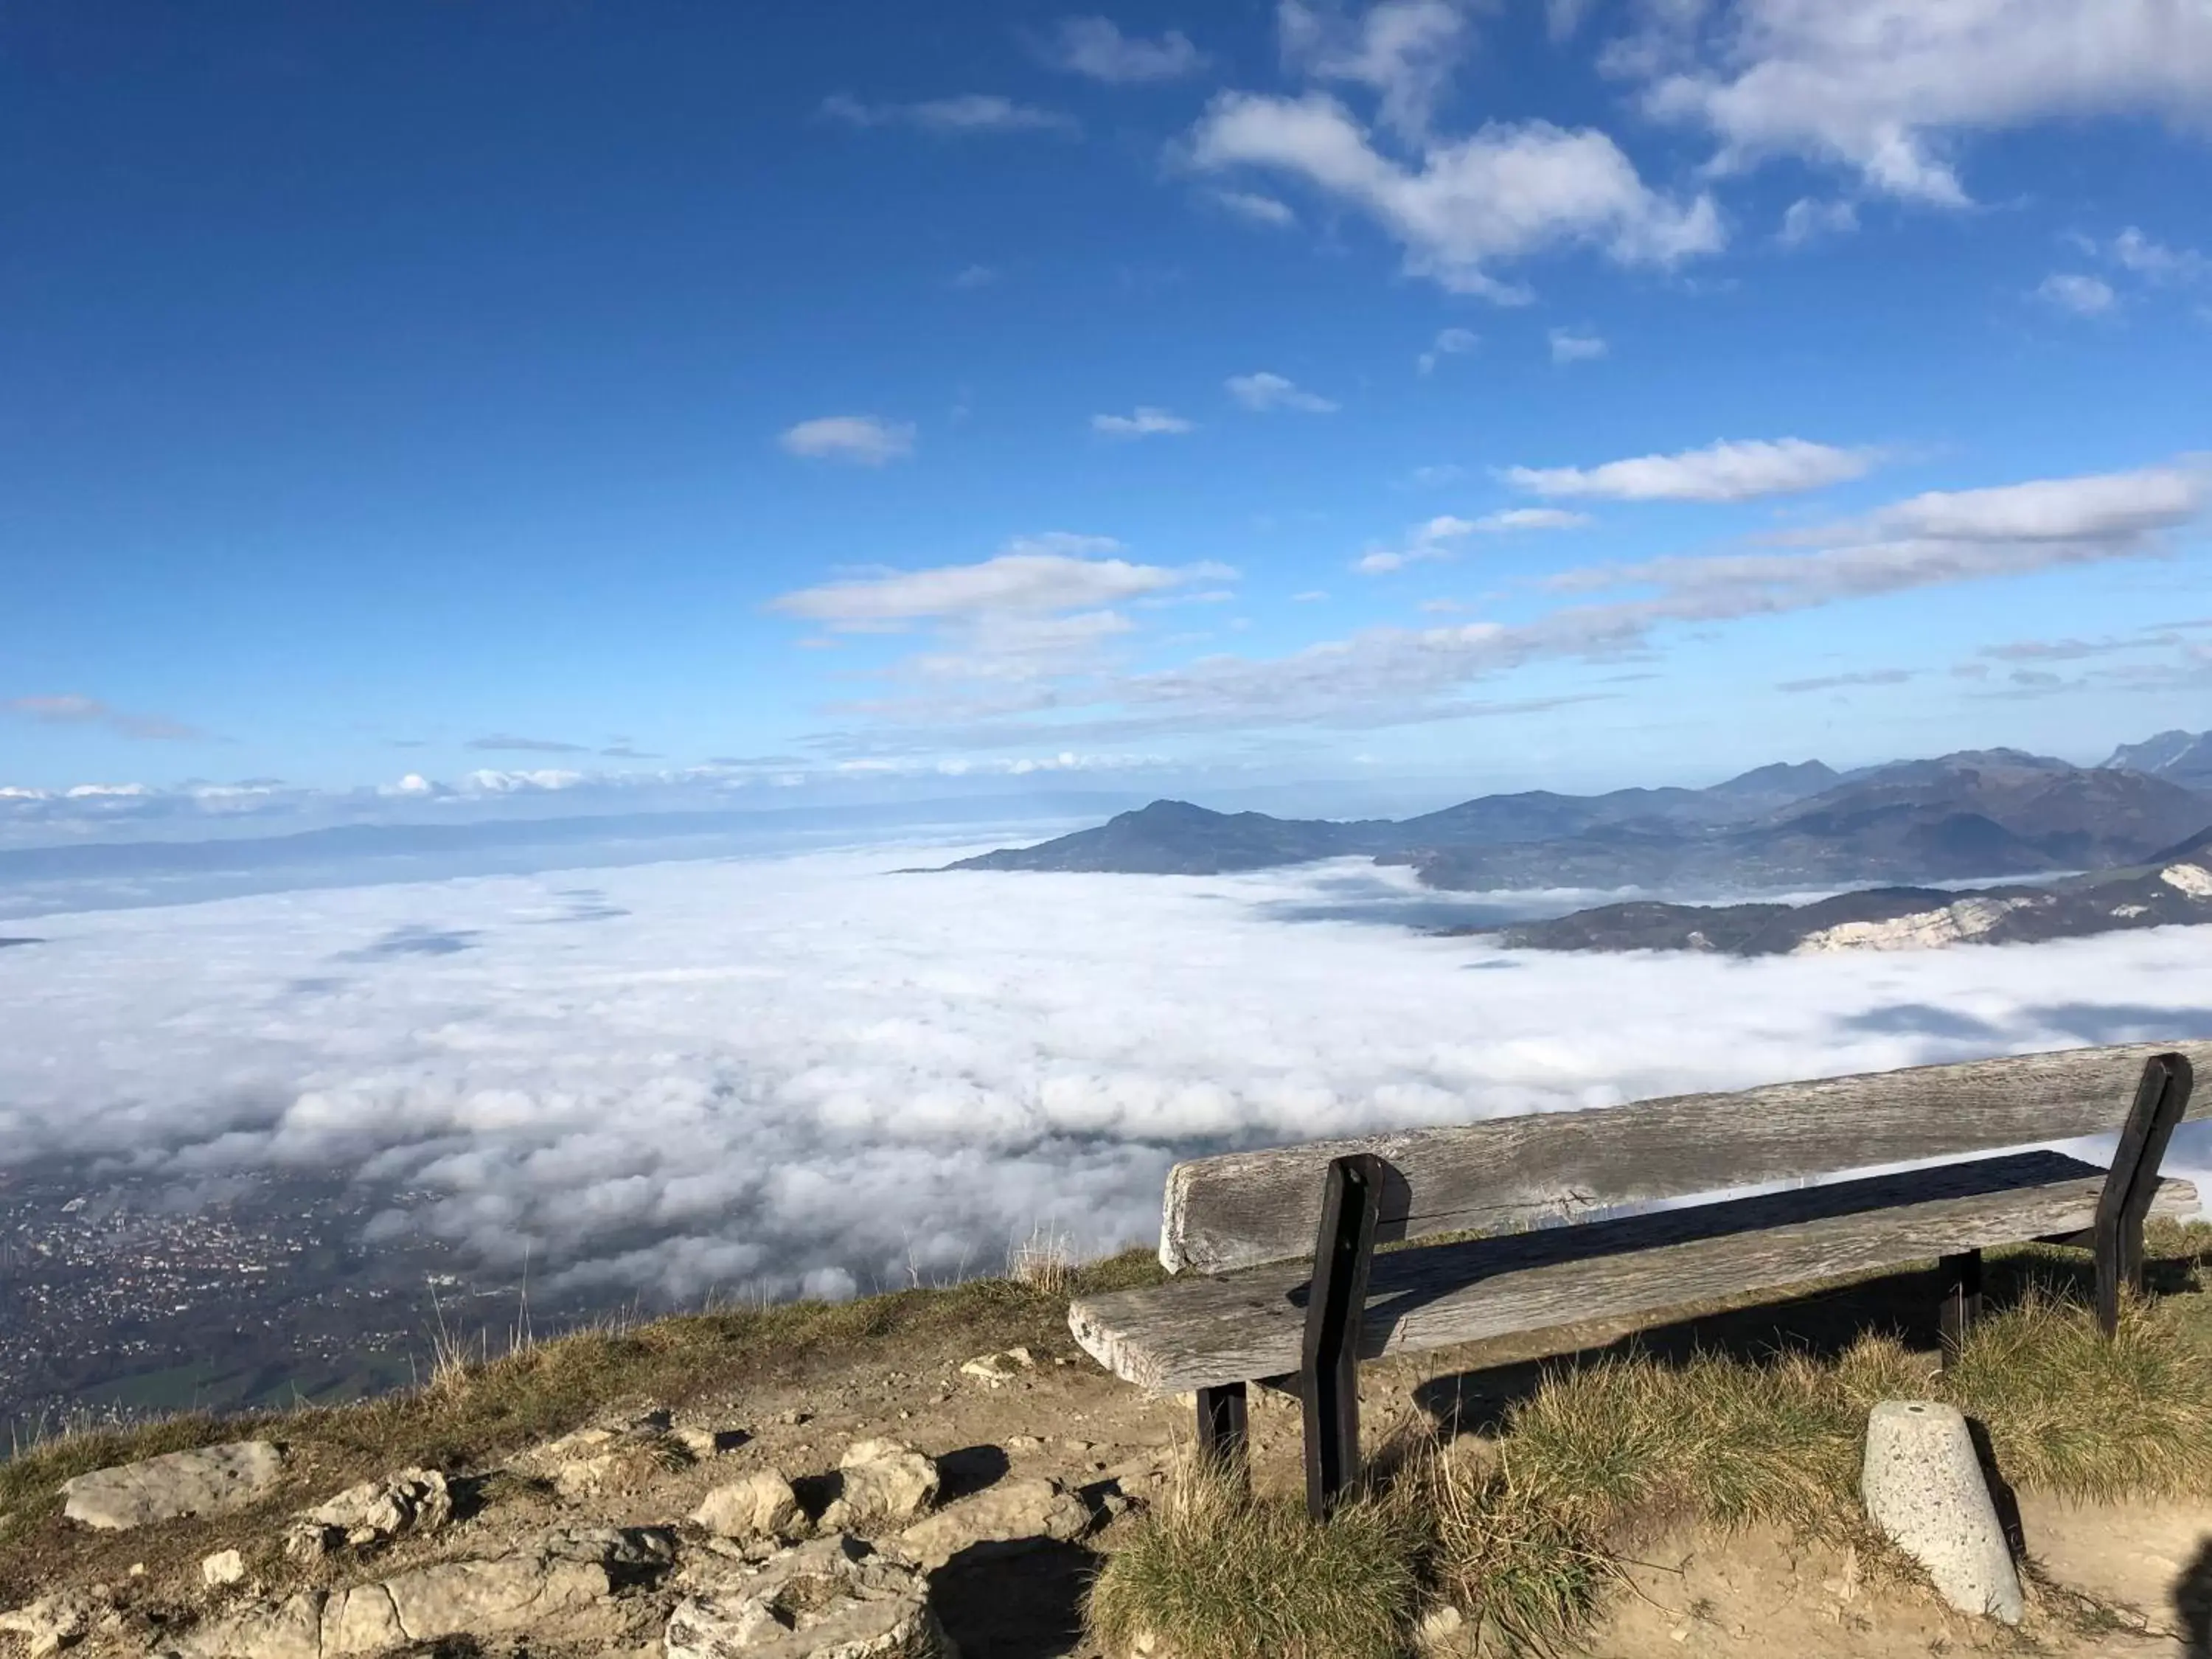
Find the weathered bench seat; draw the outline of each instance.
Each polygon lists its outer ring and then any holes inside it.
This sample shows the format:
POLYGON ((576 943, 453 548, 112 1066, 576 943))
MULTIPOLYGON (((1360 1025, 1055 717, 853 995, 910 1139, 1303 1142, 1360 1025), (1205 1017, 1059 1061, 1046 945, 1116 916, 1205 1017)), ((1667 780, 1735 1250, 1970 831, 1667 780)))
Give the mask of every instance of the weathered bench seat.
POLYGON ((2192 1062, 2212 1060, 2212 1043, 2072 1050, 1644 1102, 1211 1158, 1178 1164, 1168 1178, 1160 1256, 1175 1277, 1160 1286, 1083 1297, 1071 1306, 1069 1327, 1082 1346, 1115 1374, 1155 1392, 1198 1391, 1203 1439, 1230 1455, 1242 1447, 1243 1384, 1297 1374, 1306 1397, 1310 1489, 1319 1509, 1356 1467, 1356 1361, 1606 1320, 1643 1320, 1686 1305, 1937 1259, 1946 1268, 1945 1337, 1954 1344, 1974 1313, 1981 1249, 2046 1237, 2099 1244, 2101 1304, 2114 1316, 2120 1285, 2139 1275, 2142 1222, 2148 1213, 2194 1214, 2195 1189, 2156 1174, 2172 1127, 2189 1115, 2192 1062), (2112 1171, 2030 1146, 2117 1131, 2123 1139, 2112 1171), (1787 1189, 1728 1199, 1713 1194, 1788 1182, 1787 1189))

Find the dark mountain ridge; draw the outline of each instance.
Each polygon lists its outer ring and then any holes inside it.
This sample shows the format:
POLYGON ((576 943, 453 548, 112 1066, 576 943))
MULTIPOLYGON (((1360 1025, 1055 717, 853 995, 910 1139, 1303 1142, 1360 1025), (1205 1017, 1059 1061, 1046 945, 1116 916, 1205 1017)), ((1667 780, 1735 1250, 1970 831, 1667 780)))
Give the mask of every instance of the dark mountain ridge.
POLYGON ((1160 801, 1070 836, 965 860, 953 868, 1212 874, 1354 855, 1412 867, 1425 885, 1454 890, 1707 884, 1755 888, 1863 884, 1910 885, 2137 865, 2212 825, 2212 796, 2157 775, 2112 766, 2086 768, 2018 750, 1974 750, 1839 774, 1817 762, 1764 767, 1705 789, 1637 788, 1583 797, 1538 791, 1481 797, 1403 821, 1285 820, 1258 813, 1218 814, 1186 802, 1160 801))

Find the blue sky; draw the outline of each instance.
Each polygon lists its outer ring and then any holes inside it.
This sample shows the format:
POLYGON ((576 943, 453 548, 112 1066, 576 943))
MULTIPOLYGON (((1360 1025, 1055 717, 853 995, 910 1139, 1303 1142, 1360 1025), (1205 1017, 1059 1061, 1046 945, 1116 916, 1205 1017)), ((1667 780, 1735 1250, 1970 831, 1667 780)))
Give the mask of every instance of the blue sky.
POLYGON ((0 9, 0 785, 44 823, 127 799, 296 803, 301 791, 368 790, 452 808, 562 789, 726 801, 775 781, 1037 775, 1185 780, 1393 775, 1474 787, 1698 780, 1781 757, 1849 762, 2003 742, 2087 757, 2162 727, 2212 726, 2212 576, 2203 527, 2212 354, 2212 16, 2199 5, 2077 0, 1650 0, 1121 4, 1108 15, 1016 3, 171 5, 29 0, 0 9))

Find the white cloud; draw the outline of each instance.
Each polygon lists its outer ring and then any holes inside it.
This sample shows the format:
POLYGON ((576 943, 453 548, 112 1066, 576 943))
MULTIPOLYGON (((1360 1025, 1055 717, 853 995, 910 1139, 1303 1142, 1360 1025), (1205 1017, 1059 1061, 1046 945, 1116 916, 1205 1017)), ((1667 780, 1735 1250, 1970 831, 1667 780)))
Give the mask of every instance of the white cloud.
POLYGON ((1882 509, 1868 522, 1882 536, 1993 544, 2133 544, 2154 532, 2179 526, 2197 516, 2205 500, 2208 482, 2203 471, 2183 467, 2157 467, 2127 472, 2045 480, 1972 490, 1926 493, 1882 509))
POLYGON ((1278 10, 1279 32, 1285 67, 1316 79, 1358 83, 1376 93, 1381 122, 1405 139, 1418 142, 1425 136, 1433 110, 1447 88, 1452 72, 1473 41, 1467 4, 1462 0, 1382 0, 1356 17, 1346 16, 1334 0, 1280 0, 1278 10))
POLYGON ((1823 202, 1808 197, 1795 200, 1785 212, 1778 239, 1786 246, 1801 246, 1825 236, 1849 234, 1859 228, 1856 205, 1845 200, 1823 202))
POLYGON ((1638 501, 1739 501, 1822 488, 1864 476, 1879 459, 1872 450, 1840 448, 1792 438, 1776 441, 1721 441, 1703 449, 1623 459, 1589 468, 1507 468, 1504 476, 1516 487, 1541 495, 1638 501))
POLYGON ((1479 529, 1497 532, 1579 528, 1593 521, 1589 514, 1573 511, 1554 508, 1527 507, 1504 510, 1486 515, 1476 522, 1479 529))
POLYGON ((1557 508, 1518 508, 1496 512, 1474 520, 1449 514, 1436 516, 1413 528, 1400 549, 1371 550, 1356 561, 1352 568, 1364 574, 1388 574, 1413 564, 1454 558, 1461 544, 1469 537, 1578 527, 1591 522, 1587 514, 1557 508))
POLYGON ((994 267, 981 264, 972 264, 960 270, 951 280, 951 285, 957 289, 969 291, 993 285, 1000 279, 1000 272, 994 267))
POLYGON ((1421 486, 1436 486, 1455 482, 1466 476, 1466 470, 1456 464, 1447 463, 1415 467, 1409 476, 1411 482, 1421 486))
POLYGON ((1044 612, 1079 609, 1161 592, 1197 580, 1223 580, 1236 574, 1218 564, 1201 564, 1177 569, 1098 556, 1120 546, 1113 538, 1052 532, 1018 539, 994 557, 975 563, 860 577, 787 593, 769 601, 769 610, 843 629, 869 629, 924 619, 974 616, 991 612, 1044 612))
POLYGON ((1323 601, 1328 599, 1329 595, 1323 590, 1307 590, 1292 594, 1291 598, 1293 603, 1310 603, 1323 601))
POLYGON ((1704 125, 1719 138, 1721 167, 1745 166, 1767 155, 1789 155, 1850 167, 1872 187, 1899 196, 1954 206, 1968 199, 1954 156, 1960 137, 2054 119, 2148 115, 2199 128, 2212 99, 2212 12, 2195 0, 1970 0, 1966 3, 1921 3, 1915 0, 1725 0, 1721 4, 1650 7, 1650 31, 1613 52, 1615 70, 1650 78, 1644 101, 1653 113, 1704 125))
POLYGON ((1152 1239, 1168 1164, 1203 1152, 2035 1049, 2208 1035, 2203 1014, 2174 991, 2206 977, 2207 930, 2176 928, 2027 947, 1784 958, 1522 953, 1378 925, 1429 901, 1405 872, 1352 866, 1170 881, 1084 875, 888 874, 930 857, 909 846, 864 854, 597 870, 580 904, 575 873, 343 890, 43 921, 47 945, 0 955, 0 1118, 14 1157, 106 1154, 179 1176, 309 1170, 424 1198, 374 1230, 441 1239, 490 1275, 599 1290, 696 1305, 702 1296, 904 1282, 909 1254, 927 1274, 996 1271, 1009 1239, 1054 1222, 1093 1251, 1152 1239), (1354 902, 1365 920, 1288 921, 1284 916, 1354 902), (456 941, 439 954, 404 948, 424 936, 456 941))
POLYGON ((1404 247, 1407 269, 1452 289, 1510 303, 1526 301, 1526 292, 1500 280, 1488 269, 1498 263, 1566 246, 1590 246, 1624 264, 1668 266, 1719 248, 1726 240, 1713 202, 1705 195, 1684 204, 1652 191, 1610 137, 1595 130, 1567 131, 1546 122, 1491 123, 1464 139, 1428 142, 1412 165, 1382 154, 1344 105, 1322 93, 1293 99, 1229 91, 1216 97, 1184 146, 1188 163, 1207 173, 1259 167, 1298 177, 1332 198, 1364 212, 1404 247))
POLYGON ((1417 358, 1417 372, 1425 376, 1432 373, 1438 362, 1444 356, 1468 354, 1478 349, 1480 337, 1474 331, 1462 327, 1448 327, 1437 332, 1430 348, 1417 358))
POLYGON ((2193 282, 2212 274, 2212 260, 2196 250, 2171 248, 2145 235, 2132 225, 2123 230, 2105 250, 2112 259, 2124 269, 2158 283, 2193 282))
POLYGON ((2074 273, 2053 273, 2045 276, 2036 290, 2037 296, 2057 307, 2081 316, 2094 316, 2110 311, 2115 303, 2116 295, 2108 283, 2093 276, 2074 273))
POLYGON ((823 416, 800 422, 781 434, 778 441, 787 453, 802 458, 841 459, 866 465, 880 465, 913 454, 916 428, 910 423, 888 422, 872 415, 823 416))
POLYGON ((843 93, 826 97, 820 109, 824 116, 859 128, 902 126, 942 134, 1032 131, 1073 133, 1079 130, 1078 122, 1065 113, 1020 103, 996 94, 973 94, 907 103, 866 104, 843 93))
POLYGON ((1297 215, 1289 206, 1274 198, 1254 192, 1230 190, 1215 190, 1209 192, 1210 199, 1232 214, 1254 223, 1274 228, 1290 228, 1297 223, 1297 215))
POLYGON ((1093 430, 1107 435, 1122 437, 1184 434, 1195 429, 1194 422, 1157 407, 1139 405, 1129 415, 1096 414, 1090 420, 1093 430))
POLYGON ((1591 331, 1555 327, 1548 331, 1547 337, 1552 360, 1556 364, 1594 361, 1607 356, 1609 349, 1607 341, 1591 331))
POLYGON ((1054 35, 1042 46, 1041 55, 1053 67, 1109 84, 1154 82, 1185 77, 1203 67, 1207 60, 1184 33, 1170 29, 1157 40, 1124 35, 1115 22, 1102 15, 1063 18, 1054 35))
MULTIPOLYGON (((1864 519, 1794 534, 1796 550, 1669 558, 1565 571, 1546 584, 1557 592, 1647 589, 1640 597, 1568 606, 1514 625, 1489 622, 1412 630, 1382 626, 1270 659, 1217 657, 1118 683, 1113 695, 1141 714, 1100 725, 1119 738, 1154 730, 1312 724, 1352 729, 1490 714, 1497 707, 1468 701, 1467 688, 1538 659, 1603 658, 1645 648, 1661 627, 1776 616, 1846 601, 2158 554, 2166 534, 2201 514, 2206 477, 2181 468, 2039 481, 1984 490, 1929 493, 1892 506, 1864 519)), ((1414 539, 1417 545, 1445 545, 1465 533, 1443 526, 1414 539)))
POLYGON ((1332 400, 1301 388, 1288 379, 1267 371, 1231 377, 1224 384, 1231 397, 1243 407, 1258 412, 1288 410, 1312 413, 1334 412, 1340 406, 1332 400))

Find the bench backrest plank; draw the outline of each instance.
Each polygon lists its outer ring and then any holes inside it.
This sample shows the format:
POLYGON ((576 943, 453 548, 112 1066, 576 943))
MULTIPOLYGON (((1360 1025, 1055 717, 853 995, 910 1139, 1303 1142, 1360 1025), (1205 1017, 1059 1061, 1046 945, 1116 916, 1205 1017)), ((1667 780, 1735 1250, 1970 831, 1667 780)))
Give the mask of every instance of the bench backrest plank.
MULTIPOLYGON (((1178 1164, 1168 1177, 1160 1255, 1170 1272, 1221 1273, 1311 1253, 1328 1161, 1352 1152, 1376 1152, 1389 1165, 1378 1240, 1409 1240, 1453 1233, 1510 1232, 1602 1209, 1918 1160, 1948 1158, 2118 1130, 2148 1056, 2183 1052, 2200 1073, 2212 1072, 2212 1042, 2075 1049, 1646 1101, 1608 1108, 1528 1115, 1470 1124, 1214 1157, 1178 1164)), ((2212 1117, 2212 1085, 2195 1093, 2187 1117, 2212 1117)))

